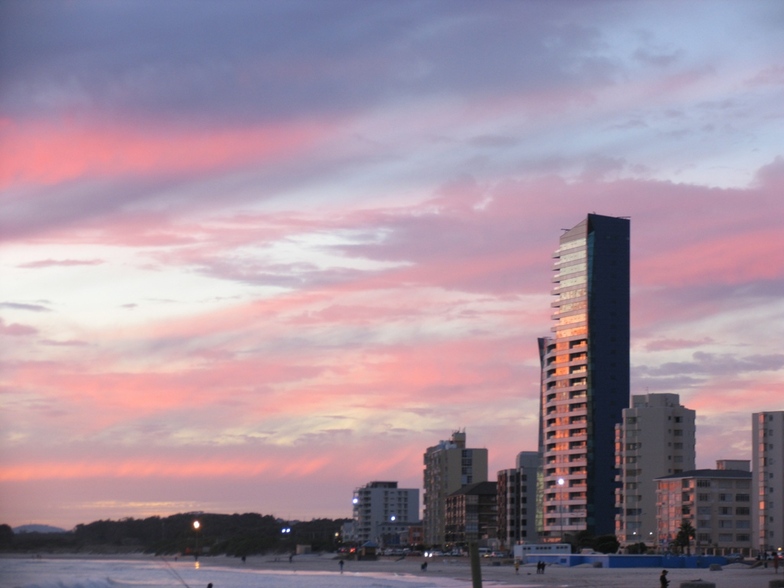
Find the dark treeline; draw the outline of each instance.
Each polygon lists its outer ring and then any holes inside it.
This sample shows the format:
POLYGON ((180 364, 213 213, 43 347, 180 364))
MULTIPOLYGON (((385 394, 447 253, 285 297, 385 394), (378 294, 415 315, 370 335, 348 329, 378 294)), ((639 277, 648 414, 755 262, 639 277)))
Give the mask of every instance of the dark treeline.
POLYGON ((151 517, 143 519, 101 520, 76 526, 74 530, 66 533, 14 533, 8 525, 0 525, 0 549, 7 551, 28 552, 44 551, 99 552, 140 552, 173 555, 223 554, 237 557, 265 553, 293 553, 299 544, 309 545, 315 551, 328 551, 338 548, 341 526, 346 520, 317 519, 306 522, 287 522, 272 516, 252 513, 227 515, 203 513, 187 513, 161 517, 151 517), (198 528, 193 527, 195 520, 199 522, 198 528))

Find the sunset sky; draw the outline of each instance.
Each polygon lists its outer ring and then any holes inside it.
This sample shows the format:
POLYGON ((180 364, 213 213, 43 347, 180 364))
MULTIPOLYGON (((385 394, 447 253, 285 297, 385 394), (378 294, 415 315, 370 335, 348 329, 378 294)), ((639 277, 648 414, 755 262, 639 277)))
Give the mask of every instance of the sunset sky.
POLYGON ((717 458, 750 459, 751 412, 784 408, 784 2, 771 1, 305 1, 39 1, 0 2, 0 523, 73 525, 98 519, 166 515, 184 511, 257 512, 292 519, 351 517, 352 490, 374 480, 397 480, 401 487, 421 487, 424 449, 465 427, 469 446, 489 449, 491 478, 536 444, 539 375, 536 338, 550 333, 552 256, 561 233, 591 213, 631 217, 632 394, 678 392, 684 405, 697 411, 697 466, 713 467, 717 458))

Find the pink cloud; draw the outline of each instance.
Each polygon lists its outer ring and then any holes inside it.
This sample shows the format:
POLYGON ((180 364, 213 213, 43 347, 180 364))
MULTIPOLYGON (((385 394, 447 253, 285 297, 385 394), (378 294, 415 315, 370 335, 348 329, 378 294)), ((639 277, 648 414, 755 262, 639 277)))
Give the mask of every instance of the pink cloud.
POLYGON ((646 351, 667 351, 697 347, 708 344, 713 342, 712 338, 706 337, 698 340, 676 339, 659 339, 648 342, 645 346, 646 351))
POLYGON ((270 161, 291 155, 318 142, 328 130, 323 126, 309 125, 240 129, 217 129, 140 128, 127 126, 80 126, 70 122, 55 124, 44 122, 23 124, 7 120, 0 130, 0 142, 15 148, 6 150, 0 164, 0 188, 25 183, 52 185, 87 176, 139 176, 212 170, 261 161, 270 161))
POLYGON ((78 340, 59 340, 45 339, 40 341, 41 344, 56 347, 83 347, 90 345, 87 342, 78 340))
POLYGON ((46 259, 17 265, 18 268, 33 269, 57 266, 63 266, 67 267, 74 266, 84 266, 99 265, 104 263, 104 261, 99 259, 80 260, 70 259, 58 260, 50 259, 46 259))
POLYGON ((16 323, 7 324, 0 318, 0 335, 14 337, 23 337, 37 334, 38 330, 33 327, 16 323))

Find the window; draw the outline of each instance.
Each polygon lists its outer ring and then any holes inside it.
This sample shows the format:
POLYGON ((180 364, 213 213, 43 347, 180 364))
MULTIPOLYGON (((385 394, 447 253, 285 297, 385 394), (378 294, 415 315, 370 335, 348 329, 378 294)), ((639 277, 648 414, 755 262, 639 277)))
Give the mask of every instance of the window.
POLYGON ((749 502, 750 498, 748 494, 736 494, 735 499, 738 502, 749 502))

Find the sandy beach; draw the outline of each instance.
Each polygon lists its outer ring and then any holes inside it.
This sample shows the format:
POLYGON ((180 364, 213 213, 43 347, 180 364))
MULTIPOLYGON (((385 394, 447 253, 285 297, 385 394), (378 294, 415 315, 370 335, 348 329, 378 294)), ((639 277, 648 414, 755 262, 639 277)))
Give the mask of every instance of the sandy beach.
MULTIPOLYGON (((537 574, 535 565, 521 566, 517 574, 511 564, 497 566, 483 560, 481 568, 483 585, 546 586, 569 588, 592 587, 615 588, 658 588, 659 568, 616 569, 596 568, 589 566, 562 567, 555 565, 548 567, 543 575, 537 574)), ((428 559, 427 571, 421 571, 422 558, 410 558, 399 560, 382 558, 376 561, 362 561, 344 560, 344 574, 365 573, 398 575, 431 576, 458 579, 471 585, 471 572, 468 558, 438 558, 428 559)), ((768 588, 771 580, 779 579, 784 580, 784 570, 780 569, 777 576, 772 567, 751 568, 743 563, 724 566, 721 571, 711 571, 707 569, 668 569, 671 588, 678 588, 682 582, 699 579, 714 583, 717 588, 768 588)), ((203 566, 245 566, 252 568, 280 571, 339 572, 338 558, 333 555, 301 555, 294 557, 290 564, 286 556, 275 562, 275 558, 262 556, 249 557, 244 565, 239 559, 222 557, 203 557, 199 564, 203 566)))
MULTIPOLYGON (((535 564, 521 566, 517 574, 512 564, 492 565, 492 561, 483 559, 481 567, 483 587, 502 586, 578 588, 590 587, 613 588, 658 588, 660 568, 615 569, 587 566, 563 567, 556 565, 549 566, 543 575, 537 573, 535 564)), ((344 560, 343 574, 370 574, 380 577, 407 576, 458 580, 470 588, 472 582, 469 558, 430 558, 426 571, 421 571, 422 557, 404 559, 382 558, 376 561, 364 561, 344 560)), ((244 563, 239 558, 220 556, 202 556, 197 564, 191 558, 178 557, 178 565, 198 565, 200 570, 207 571, 211 568, 243 568, 296 574, 300 572, 315 573, 340 574, 339 559, 335 554, 315 555, 296 555, 290 563, 288 556, 249 556, 244 563)), ((714 584, 716 588, 769 588, 770 580, 784 580, 784 569, 780 569, 776 575, 772 566, 752 568, 744 564, 737 563, 724 566, 721 570, 668 568, 671 588, 679 588, 683 582, 700 579, 714 584)), ((165 559, 150 555, 136 554, 42 554, 42 559, 148 560, 165 559)), ((29 554, 1 554, 0 558, 30 558, 29 554)), ((167 562, 174 562, 174 557, 166 557, 167 562)))

